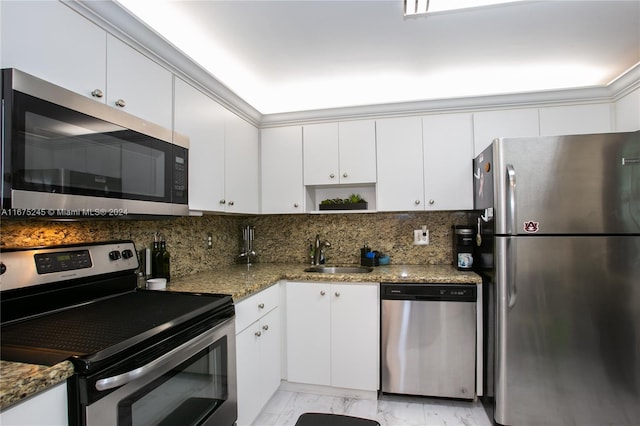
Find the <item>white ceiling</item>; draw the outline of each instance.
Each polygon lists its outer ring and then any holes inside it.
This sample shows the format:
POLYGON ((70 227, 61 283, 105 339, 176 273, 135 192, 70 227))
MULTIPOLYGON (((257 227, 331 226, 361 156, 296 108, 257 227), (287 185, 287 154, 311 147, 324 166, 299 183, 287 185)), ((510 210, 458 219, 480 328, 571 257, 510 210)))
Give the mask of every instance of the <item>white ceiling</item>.
POLYGON ((530 1, 405 18, 402 0, 314 0, 260 1, 116 0, 144 22, 206 69, 217 79, 263 114, 485 95, 504 94, 606 85, 640 62, 640 0, 603 1, 581 0, 530 1), (143 5, 152 7, 145 11, 143 5))

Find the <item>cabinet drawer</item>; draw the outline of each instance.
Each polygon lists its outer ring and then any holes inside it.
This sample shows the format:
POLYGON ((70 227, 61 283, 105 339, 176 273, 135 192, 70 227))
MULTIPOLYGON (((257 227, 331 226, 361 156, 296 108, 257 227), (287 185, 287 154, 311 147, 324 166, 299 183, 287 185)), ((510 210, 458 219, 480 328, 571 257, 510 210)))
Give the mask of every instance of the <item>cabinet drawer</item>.
POLYGON ((236 333, 239 333, 251 324, 278 306, 279 296, 279 285, 276 284, 235 304, 236 314, 236 333))

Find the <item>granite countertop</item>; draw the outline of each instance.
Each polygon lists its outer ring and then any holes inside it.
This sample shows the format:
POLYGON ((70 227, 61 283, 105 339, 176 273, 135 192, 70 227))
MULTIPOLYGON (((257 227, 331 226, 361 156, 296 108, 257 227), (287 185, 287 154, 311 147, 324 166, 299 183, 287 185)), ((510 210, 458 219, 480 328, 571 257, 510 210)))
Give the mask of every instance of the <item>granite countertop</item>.
MULTIPOLYGON (((459 271, 450 265, 387 265, 374 267, 372 273, 333 274, 313 273, 303 272, 309 265, 293 264, 256 264, 251 266, 243 265, 235 265, 172 280, 166 288, 170 291, 201 293, 216 293, 231 294, 235 303, 282 280, 296 281, 341 282, 418 282, 480 284, 482 281, 480 276, 472 272, 459 271)), ((73 374, 73 366, 68 360, 50 367, 4 361, 0 361, 0 411, 40 391, 64 381, 73 374)))

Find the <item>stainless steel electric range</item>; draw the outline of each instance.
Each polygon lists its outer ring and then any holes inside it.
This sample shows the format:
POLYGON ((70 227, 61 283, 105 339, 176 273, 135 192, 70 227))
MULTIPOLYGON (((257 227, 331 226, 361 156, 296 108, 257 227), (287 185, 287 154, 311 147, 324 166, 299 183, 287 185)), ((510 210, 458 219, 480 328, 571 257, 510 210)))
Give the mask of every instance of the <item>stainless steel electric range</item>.
POLYGON ((76 373, 68 380, 69 416, 71 425, 233 425, 237 418, 234 306, 230 295, 196 294, 137 289, 135 272, 139 265, 134 244, 130 241, 113 241, 104 243, 81 244, 21 249, 4 249, 0 250, 1 356, 3 360, 45 365, 53 365, 67 359, 73 363, 76 373))

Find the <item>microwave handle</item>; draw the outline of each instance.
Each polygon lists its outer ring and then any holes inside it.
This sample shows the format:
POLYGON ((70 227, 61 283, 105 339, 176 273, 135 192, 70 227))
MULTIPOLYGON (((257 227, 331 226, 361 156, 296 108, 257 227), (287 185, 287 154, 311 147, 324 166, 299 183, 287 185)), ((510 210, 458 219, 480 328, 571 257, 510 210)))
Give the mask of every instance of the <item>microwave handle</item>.
POLYGON ((206 347, 210 344, 212 334, 217 330, 213 328, 193 339, 177 347, 163 355, 157 358, 145 365, 130 371, 114 376, 97 380, 95 386, 98 391, 103 391, 115 388, 126 384, 134 380, 147 375, 162 366, 172 361, 176 355, 184 351, 188 351, 193 354, 206 347))

